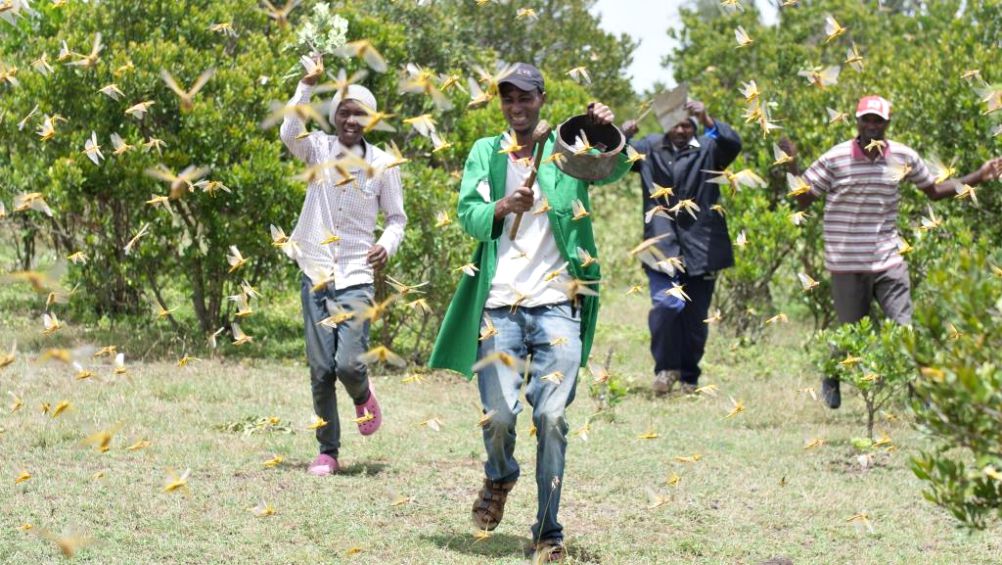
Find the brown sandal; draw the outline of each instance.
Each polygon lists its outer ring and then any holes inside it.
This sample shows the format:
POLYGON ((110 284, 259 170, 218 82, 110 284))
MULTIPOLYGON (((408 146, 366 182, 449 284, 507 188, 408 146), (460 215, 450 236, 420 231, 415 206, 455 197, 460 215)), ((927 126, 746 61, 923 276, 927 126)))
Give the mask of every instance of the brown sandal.
POLYGON ((550 539, 539 542, 536 546, 532 562, 535 565, 539 563, 558 562, 564 562, 566 555, 565 548, 562 540, 556 539, 550 539))
POLYGON ((477 497, 472 510, 472 518, 475 525, 481 530, 492 531, 498 526, 503 516, 505 504, 509 493, 515 485, 515 481, 504 483, 496 482, 485 479, 484 484, 477 497))

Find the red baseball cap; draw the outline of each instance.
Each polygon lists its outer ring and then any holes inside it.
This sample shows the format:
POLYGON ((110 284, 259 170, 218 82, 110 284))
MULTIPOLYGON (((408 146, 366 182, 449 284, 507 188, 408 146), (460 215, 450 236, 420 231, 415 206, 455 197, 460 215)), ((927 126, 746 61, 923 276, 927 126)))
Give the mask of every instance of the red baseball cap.
POLYGON ((860 117, 867 114, 873 114, 878 116, 885 120, 889 120, 891 112, 891 104, 888 100, 876 95, 869 95, 860 99, 857 105, 855 117, 860 117))

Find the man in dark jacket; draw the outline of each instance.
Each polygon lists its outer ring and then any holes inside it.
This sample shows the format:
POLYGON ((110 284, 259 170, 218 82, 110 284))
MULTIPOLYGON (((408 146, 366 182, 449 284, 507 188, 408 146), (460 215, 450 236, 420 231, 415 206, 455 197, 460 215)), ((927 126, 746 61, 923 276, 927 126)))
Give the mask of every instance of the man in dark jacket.
MULTIPOLYGON (((683 392, 690 393, 695 390, 701 372, 699 366, 708 336, 707 316, 718 271, 734 264, 733 250, 722 209, 716 206, 720 195, 720 186, 706 181, 711 176, 706 170, 723 170, 733 162, 742 148, 740 137, 730 126, 709 116, 702 102, 692 101, 686 105, 689 117, 672 126, 665 134, 653 134, 631 142, 631 146, 646 157, 634 163, 633 171, 641 173, 644 199, 644 239, 658 238, 652 247, 654 259, 645 261, 644 269, 649 281, 652 303, 649 319, 651 351, 655 361, 653 391, 660 396, 666 394, 681 380, 683 392), (703 135, 696 137, 698 125, 705 127, 703 135)), ((638 132, 636 121, 623 123, 622 129, 629 139, 638 132)))

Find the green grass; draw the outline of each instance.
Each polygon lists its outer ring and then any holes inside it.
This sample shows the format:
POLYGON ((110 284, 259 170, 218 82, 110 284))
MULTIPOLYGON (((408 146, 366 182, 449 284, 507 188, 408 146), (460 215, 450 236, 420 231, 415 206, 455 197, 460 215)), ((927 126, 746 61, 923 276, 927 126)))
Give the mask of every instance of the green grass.
MULTIPOLYGON (((517 451, 526 478, 514 489, 503 524, 487 541, 475 542, 468 512, 482 477, 483 449, 476 423, 479 415, 475 385, 452 375, 431 374, 425 383, 407 384, 377 368, 374 378, 387 416, 382 431, 368 439, 355 434, 349 403, 341 393, 344 473, 322 481, 306 476, 305 467, 315 454, 309 385, 298 328, 298 294, 293 287, 271 289, 254 322, 256 343, 240 350, 224 344, 216 356, 174 337, 166 326, 107 321, 88 327, 69 316, 69 327, 48 338, 41 337, 39 300, 23 286, 0 285, 0 349, 17 338, 21 354, 0 376, 0 563, 50 562, 59 558, 56 546, 19 526, 88 535, 94 542, 77 553, 78 561, 95 563, 196 562, 521 563, 535 509, 534 440, 528 435, 529 413, 520 416, 517 451), (36 362, 42 348, 115 343, 128 354, 131 378, 113 377, 109 367, 98 367, 99 379, 76 381, 69 366, 36 362), (290 423, 296 433, 243 434, 221 431, 227 424, 268 416, 290 423), (161 491, 168 468, 191 469, 190 497, 161 491), (83 437, 122 421, 108 454, 80 444, 83 437), (54 419, 41 413, 39 404, 71 400, 73 409, 54 419), (263 500, 276 507, 276 515, 258 519, 248 510, 263 500), (24 399, 24 408, 9 414, 8 389, 24 399), (203 358, 182 369, 173 362, 187 351, 203 358), (418 424, 434 416, 446 423, 439 434, 418 424), (265 469, 261 463, 277 454, 286 459, 277 469, 265 469), (145 438, 151 445, 131 452, 125 447, 145 438), (34 475, 26 483, 13 484, 23 469, 34 475), (413 497, 409 504, 393 506, 398 496, 413 497)), ((719 385, 717 397, 655 399, 648 392, 650 375, 645 294, 626 296, 624 291, 644 278, 624 253, 640 236, 635 187, 622 185, 595 194, 597 230, 607 282, 594 356, 602 362, 611 350, 613 374, 629 391, 606 418, 594 418, 587 443, 575 434, 570 439, 561 516, 572 561, 583 563, 755 563, 780 554, 801 563, 996 563, 1002 560, 1002 526, 971 535, 959 530, 945 512, 921 499, 922 485, 907 468, 909 455, 932 445, 913 429, 900 402, 877 425, 893 439, 896 451, 875 453, 875 466, 863 471, 850 439, 865 435, 861 400, 849 393, 842 410, 829 412, 802 390, 818 385, 803 345, 811 329, 802 323, 767 328, 759 344, 745 347, 715 327, 707 350, 705 382, 719 385), (746 405, 745 412, 727 420, 732 397, 746 405), (865 511, 873 529, 847 519, 865 511), (702 455, 697 463, 680 463, 675 456, 702 455), (648 509, 650 492, 668 501, 648 509), (820 449, 803 449, 814 438, 825 439, 820 449), (682 477, 676 488, 665 483, 672 473, 682 477), (657 439, 638 439, 647 431, 657 431, 657 439)), ((576 431, 598 407, 582 384, 568 417, 576 431)))
MULTIPOLYGON (((476 386, 454 376, 434 373, 425 383, 408 384, 377 369, 375 380, 386 414, 384 429, 369 439, 356 434, 341 394, 344 474, 320 480, 307 476, 304 468, 315 453, 315 440, 305 428, 312 416, 307 369, 299 362, 206 359, 181 369, 166 361, 131 365, 131 381, 99 367, 99 380, 76 381, 69 366, 36 363, 34 350, 0 372, 0 391, 14 390, 26 403, 19 412, 0 415, 0 562, 46 562, 58 558, 55 545, 17 527, 27 523, 57 532, 74 531, 90 536, 94 543, 78 552, 79 561, 92 563, 199 562, 520 563, 535 510, 534 451, 527 412, 520 417, 517 455, 526 477, 512 493, 504 522, 488 541, 475 542, 468 512, 482 475, 476 386), (276 416, 293 424, 296 433, 243 434, 220 431, 219 426, 250 417, 276 416), (190 497, 161 491, 168 468, 191 468, 190 497), (82 437, 123 421, 108 454, 80 445, 82 437), (54 419, 41 413, 39 403, 73 402, 73 409, 54 419), (258 519, 248 509, 263 499, 275 507, 276 515, 258 519), (446 423, 439 434, 418 424, 434 416, 446 423), (276 453, 286 458, 276 470, 261 465, 276 453), (145 450, 128 451, 123 448, 143 438, 152 442, 145 450), (34 477, 15 487, 14 478, 24 469, 34 477), (410 504, 393 506, 396 496, 414 497, 410 504), (349 559, 353 546, 363 550, 349 559)), ((573 435, 570 442, 561 516, 573 561, 585 563, 754 563, 779 554, 801 563, 993 563, 1002 559, 1002 528, 970 535, 956 529, 949 515, 921 499, 921 483, 908 471, 908 455, 928 445, 910 426, 904 409, 894 408, 898 420, 878 423, 893 439, 897 451, 877 453, 873 469, 861 470, 849 439, 864 435, 861 401, 851 394, 840 412, 828 411, 800 390, 817 384, 800 343, 808 330, 798 324, 773 328, 759 347, 739 348, 718 332, 713 333, 706 361, 706 381, 721 387, 717 397, 655 399, 648 393, 649 367, 644 326, 646 298, 609 288, 595 352, 601 360, 613 348, 613 371, 631 390, 615 408, 613 421, 595 419, 587 442, 573 435), (731 397, 745 402, 745 412, 726 420, 731 397), (648 490, 669 500, 658 508, 648 509, 648 490), (872 530, 847 518, 861 512, 869 514, 872 530), (700 454, 698 463, 679 463, 674 456, 700 454), (826 440, 820 449, 803 449, 813 437, 826 440), (677 488, 664 483, 673 472, 682 477, 677 488), (649 429, 659 433, 655 440, 637 438, 649 429)), ((574 431, 596 407, 583 385, 568 415, 574 431)), ((0 345, 36 332, 33 325, 4 325, 0 345)))

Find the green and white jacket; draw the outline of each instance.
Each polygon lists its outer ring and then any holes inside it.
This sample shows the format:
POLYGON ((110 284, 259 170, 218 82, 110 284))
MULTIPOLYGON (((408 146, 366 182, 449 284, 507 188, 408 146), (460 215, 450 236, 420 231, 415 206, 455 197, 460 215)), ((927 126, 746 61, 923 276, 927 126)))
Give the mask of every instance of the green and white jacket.
MULTIPOLYGON (((508 154, 500 154, 502 135, 479 139, 474 145, 467 159, 461 184, 458 205, 458 219, 464 230, 480 242, 471 260, 479 269, 474 277, 463 275, 441 326, 429 363, 430 367, 451 369, 472 378, 472 366, 477 360, 478 339, 482 316, 497 266, 497 241, 503 230, 503 221, 494 221, 495 203, 505 196, 508 154), (486 202, 476 188, 485 178, 489 182, 491 202, 486 202)), ((570 275, 581 280, 601 280, 600 269, 597 262, 583 268, 576 249, 580 247, 594 257, 598 258, 590 215, 574 221, 572 206, 574 200, 580 200, 587 210, 591 209, 588 190, 591 183, 566 175, 551 162, 541 166, 536 179, 551 208, 548 215, 552 232, 570 275)), ((590 353, 598 314, 598 297, 581 296, 581 313, 582 367, 586 363, 590 353)), ((607 184, 620 179, 631 169, 625 154, 619 154, 613 173, 594 184, 607 184)), ((552 153, 556 135, 552 132, 544 147, 544 158, 552 153)))

